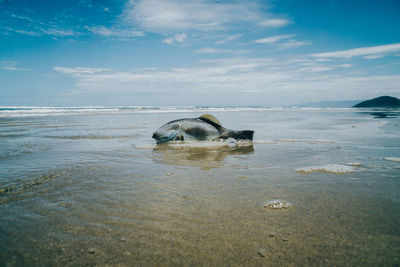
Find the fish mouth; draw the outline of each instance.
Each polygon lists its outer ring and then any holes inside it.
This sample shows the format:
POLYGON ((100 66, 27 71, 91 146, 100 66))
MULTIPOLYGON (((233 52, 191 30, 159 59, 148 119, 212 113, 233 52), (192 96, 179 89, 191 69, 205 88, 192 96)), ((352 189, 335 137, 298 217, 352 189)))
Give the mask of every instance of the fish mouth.
POLYGON ((175 137, 175 140, 178 141, 184 141, 184 137, 181 135, 179 135, 175 137))
POLYGON ((156 139, 157 144, 167 143, 168 142, 172 140, 168 138, 158 138, 160 139, 156 139))
POLYGON ((152 138, 156 140, 157 144, 164 143, 165 143, 172 140, 171 138, 167 137, 157 136, 153 135, 152 138))
POLYGON ((152 138, 156 140, 157 144, 168 143, 166 142, 173 141, 184 141, 184 137, 181 135, 177 135, 172 137, 168 136, 162 136, 156 133, 154 133, 152 137, 152 138))

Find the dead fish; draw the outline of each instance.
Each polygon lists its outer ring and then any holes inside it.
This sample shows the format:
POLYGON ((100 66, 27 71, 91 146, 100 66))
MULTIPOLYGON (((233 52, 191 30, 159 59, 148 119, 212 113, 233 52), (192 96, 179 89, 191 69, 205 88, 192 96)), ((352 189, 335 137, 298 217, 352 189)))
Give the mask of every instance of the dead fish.
POLYGON ((163 143, 171 141, 194 141, 199 140, 203 141, 208 140, 215 140, 232 138, 236 140, 253 140, 254 131, 250 130, 236 131, 225 128, 221 124, 212 114, 205 114, 197 118, 189 118, 174 120, 167 123, 154 132, 152 137, 159 143, 163 143))

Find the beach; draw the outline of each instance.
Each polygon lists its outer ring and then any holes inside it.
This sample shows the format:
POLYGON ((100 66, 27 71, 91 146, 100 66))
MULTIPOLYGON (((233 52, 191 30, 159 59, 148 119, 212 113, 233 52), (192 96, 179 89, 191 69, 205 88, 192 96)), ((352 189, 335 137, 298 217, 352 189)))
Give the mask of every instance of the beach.
POLYGON ((193 265, 220 266, 232 265, 259 266, 399 266, 400 260, 400 111, 344 108, 266 108, 128 107, 76 107, 72 108, 48 107, 1 107, 0 112, 0 231, 0 266, 116 265, 127 266, 135 265, 158 266, 193 265), (158 145, 151 137, 153 132, 166 122, 176 119, 197 117, 206 113, 212 114, 228 129, 255 131, 253 142, 226 143, 222 142, 177 143, 158 145), (272 208, 265 204, 273 200, 284 201, 291 204, 283 208, 272 208))

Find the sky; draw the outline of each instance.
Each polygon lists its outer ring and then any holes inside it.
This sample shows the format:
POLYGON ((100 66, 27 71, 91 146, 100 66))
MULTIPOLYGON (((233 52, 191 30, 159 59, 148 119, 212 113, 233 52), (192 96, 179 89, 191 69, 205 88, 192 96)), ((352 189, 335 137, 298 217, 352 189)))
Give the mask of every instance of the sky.
POLYGON ((400 97, 400 1, 344 0, 273 0, 267 1, 175 0, 0 0, 0 106, 114 106, 118 105, 133 106, 284 106, 323 101, 362 100, 384 95, 400 97))

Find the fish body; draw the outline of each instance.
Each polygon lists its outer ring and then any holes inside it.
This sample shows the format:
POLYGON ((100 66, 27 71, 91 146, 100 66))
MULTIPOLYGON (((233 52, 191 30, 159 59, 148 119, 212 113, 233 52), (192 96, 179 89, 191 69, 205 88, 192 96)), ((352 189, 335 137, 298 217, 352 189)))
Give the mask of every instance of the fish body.
POLYGON ((213 140, 233 138, 236 140, 252 140, 253 138, 254 131, 249 130, 241 131, 236 131, 225 128, 221 124, 215 117, 209 114, 205 114, 197 118, 189 118, 174 120, 167 123, 162 126, 155 132, 154 132, 152 137, 159 143, 165 143, 171 141, 198 141, 213 140))

